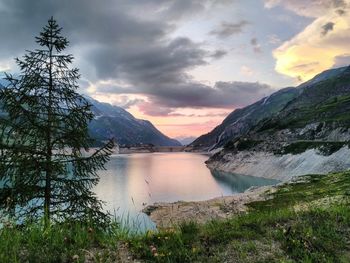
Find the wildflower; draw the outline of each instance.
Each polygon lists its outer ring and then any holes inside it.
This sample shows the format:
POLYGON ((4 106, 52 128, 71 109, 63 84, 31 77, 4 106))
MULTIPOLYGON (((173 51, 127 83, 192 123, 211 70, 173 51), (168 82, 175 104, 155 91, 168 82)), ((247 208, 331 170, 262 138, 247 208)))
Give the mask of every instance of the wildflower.
POLYGON ((155 256, 156 253, 158 256, 157 252, 157 248, 153 245, 150 246, 151 253, 155 256))

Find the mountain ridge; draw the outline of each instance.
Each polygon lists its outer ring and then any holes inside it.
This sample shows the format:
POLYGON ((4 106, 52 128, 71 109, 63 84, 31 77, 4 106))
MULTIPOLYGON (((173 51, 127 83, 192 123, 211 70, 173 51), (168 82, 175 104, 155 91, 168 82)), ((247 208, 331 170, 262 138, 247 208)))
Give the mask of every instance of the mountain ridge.
POLYGON ((95 115, 95 118, 89 123, 89 129, 91 136, 100 142, 114 137, 119 145, 127 145, 152 144, 156 146, 181 146, 180 142, 165 135, 156 128, 150 121, 146 120, 138 119, 124 109, 120 107, 103 102, 100 102, 86 95, 84 96, 92 106, 92 111, 95 115))
POLYGON ((350 168, 350 77, 350 67, 346 67, 333 74, 317 75, 318 81, 310 82, 299 89, 299 94, 294 98, 288 101, 280 111, 259 121, 243 134, 232 138, 207 161, 207 166, 211 169, 247 175, 251 175, 284 180, 307 173, 316 173, 320 174, 345 170, 350 168))
MULTIPOLYGON (((156 146, 181 146, 180 142, 165 135, 156 128, 150 121, 146 120, 138 119, 124 109, 104 102, 100 102, 86 95, 82 96, 92 105, 91 109, 95 116, 88 126, 91 137, 95 140, 94 144, 101 145, 110 138, 114 138, 119 145, 124 145, 129 146, 129 145, 152 144, 156 146)), ((0 88, 6 87, 6 82, 0 80, 0 88)))
POLYGON ((242 136, 264 119, 268 119, 277 114, 295 100, 310 87, 312 87, 318 84, 338 76, 349 71, 350 73, 350 66, 327 70, 318 74, 310 80, 295 87, 289 87, 281 89, 272 94, 271 95, 261 99, 254 103, 240 109, 236 109, 227 116, 223 121, 223 122, 208 133, 197 138, 191 145, 196 150, 211 150, 222 147, 231 140, 242 136))

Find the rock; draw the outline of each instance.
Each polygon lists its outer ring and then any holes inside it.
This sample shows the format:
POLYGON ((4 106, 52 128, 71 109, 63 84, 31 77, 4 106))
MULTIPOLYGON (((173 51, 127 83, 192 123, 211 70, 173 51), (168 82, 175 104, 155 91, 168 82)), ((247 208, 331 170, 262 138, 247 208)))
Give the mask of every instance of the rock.
POLYGON ((330 155, 326 156, 319 154, 317 150, 313 149, 308 150, 300 154, 294 154, 275 155, 269 152, 249 152, 243 151, 236 154, 228 153, 221 153, 220 158, 207 161, 207 166, 211 169, 226 172, 247 175, 252 175, 272 179, 276 179, 284 182, 290 180, 292 177, 307 174, 323 174, 350 169, 350 150, 346 145, 344 147, 330 155))

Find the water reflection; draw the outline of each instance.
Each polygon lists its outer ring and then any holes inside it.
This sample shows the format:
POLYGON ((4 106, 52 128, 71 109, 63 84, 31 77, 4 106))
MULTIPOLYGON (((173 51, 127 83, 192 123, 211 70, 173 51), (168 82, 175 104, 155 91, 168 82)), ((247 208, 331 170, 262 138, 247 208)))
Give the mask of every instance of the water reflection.
POLYGON ((136 224, 139 229, 154 228, 154 224, 149 220, 147 216, 139 212, 143 208, 147 205, 157 202, 174 202, 179 200, 190 201, 198 201, 245 191, 248 187, 272 184, 277 182, 274 180, 215 172, 211 172, 205 165, 204 162, 208 157, 204 155, 192 153, 155 153, 151 154, 140 154, 118 155, 113 156, 107 165, 106 170, 100 172, 101 180, 95 190, 98 197, 106 202, 106 209, 127 221, 128 226, 132 223, 136 224))
POLYGON ((211 173, 215 179, 222 188, 229 188, 232 192, 233 193, 241 193, 253 186, 258 186, 273 185, 278 183, 279 181, 274 179, 270 179, 262 178, 251 176, 242 175, 216 171, 214 170, 215 171, 211 171, 211 173))

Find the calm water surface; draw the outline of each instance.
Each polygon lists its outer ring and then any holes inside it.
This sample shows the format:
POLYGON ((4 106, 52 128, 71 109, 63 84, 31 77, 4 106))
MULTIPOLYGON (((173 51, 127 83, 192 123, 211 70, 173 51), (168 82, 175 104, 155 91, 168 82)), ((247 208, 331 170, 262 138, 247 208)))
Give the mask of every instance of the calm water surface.
POLYGON ((145 206, 158 202, 193 201, 204 200, 220 196, 230 195, 234 193, 243 192, 251 186, 258 186, 274 184, 278 181, 268 179, 217 172, 211 172, 206 166, 204 162, 208 159, 208 156, 194 153, 156 153, 148 154, 137 153, 133 154, 114 155, 106 166, 107 170, 100 172, 101 178, 100 182, 95 190, 99 198, 106 202, 106 210, 108 210, 124 221, 127 225, 141 229, 148 229, 156 227, 146 215, 140 212, 145 206))

